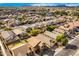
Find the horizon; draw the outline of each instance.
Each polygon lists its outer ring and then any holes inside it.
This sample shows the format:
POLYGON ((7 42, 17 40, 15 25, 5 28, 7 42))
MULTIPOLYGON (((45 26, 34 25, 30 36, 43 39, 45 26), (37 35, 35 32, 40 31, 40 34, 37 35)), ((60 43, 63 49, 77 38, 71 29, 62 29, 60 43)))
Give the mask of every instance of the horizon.
POLYGON ((30 6, 49 6, 54 7, 52 6, 56 7, 58 6, 61 7, 75 7, 79 6, 79 3, 0 3, 0 7, 22 7, 27 6, 25 7, 30 6))

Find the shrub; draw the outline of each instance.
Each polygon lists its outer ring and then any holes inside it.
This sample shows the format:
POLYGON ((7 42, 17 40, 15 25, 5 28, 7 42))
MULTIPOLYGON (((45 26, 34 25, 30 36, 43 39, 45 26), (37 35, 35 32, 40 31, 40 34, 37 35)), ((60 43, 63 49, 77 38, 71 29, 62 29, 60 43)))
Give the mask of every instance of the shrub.
POLYGON ((50 25, 52 26, 47 26, 47 30, 51 32, 52 31, 56 28, 58 27, 54 25, 50 25))
POLYGON ((33 35, 31 36, 37 36, 35 35, 39 34, 40 31, 37 29, 34 29, 30 30, 29 34, 33 35))
POLYGON ((10 28, 4 28, 5 31, 9 31, 13 29, 10 28))
POLYGON ((62 45, 65 46, 67 43, 68 45, 68 40, 67 39, 63 39, 62 45))
POLYGON ((61 34, 57 36, 56 39, 57 42, 61 42, 64 37, 65 37, 64 34, 61 34))

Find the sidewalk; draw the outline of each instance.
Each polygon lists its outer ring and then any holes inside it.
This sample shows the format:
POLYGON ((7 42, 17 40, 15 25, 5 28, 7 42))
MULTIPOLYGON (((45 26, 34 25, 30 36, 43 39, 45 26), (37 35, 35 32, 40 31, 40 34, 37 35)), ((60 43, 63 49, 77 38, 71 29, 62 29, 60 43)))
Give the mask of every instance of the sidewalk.
POLYGON ((63 50, 64 47, 60 47, 55 50, 56 51, 54 55, 54 56, 58 54, 59 52, 63 50))
POLYGON ((72 56, 79 56, 79 50, 77 50, 77 52, 72 56))

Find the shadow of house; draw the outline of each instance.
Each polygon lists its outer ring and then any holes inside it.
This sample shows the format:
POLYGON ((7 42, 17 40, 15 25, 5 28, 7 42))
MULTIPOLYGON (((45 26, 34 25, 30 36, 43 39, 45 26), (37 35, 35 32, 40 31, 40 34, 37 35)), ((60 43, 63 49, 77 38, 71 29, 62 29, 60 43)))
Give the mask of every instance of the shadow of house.
POLYGON ((79 48, 75 45, 68 44, 65 48, 66 49, 71 49, 75 50, 79 48))
POLYGON ((47 49, 42 49, 42 55, 44 56, 45 55, 49 56, 53 56, 55 52, 56 51, 53 51, 49 48, 47 46, 47 49))
POLYGON ((56 51, 53 51, 49 49, 47 53, 48 56, 53 56, 55 52, 56 51))
POLYGON ((30 37, 31 36, 26 33, 22 33, 24 34, 19 34, 18 36, 21 40, 25 39, 30 38, 30 37))

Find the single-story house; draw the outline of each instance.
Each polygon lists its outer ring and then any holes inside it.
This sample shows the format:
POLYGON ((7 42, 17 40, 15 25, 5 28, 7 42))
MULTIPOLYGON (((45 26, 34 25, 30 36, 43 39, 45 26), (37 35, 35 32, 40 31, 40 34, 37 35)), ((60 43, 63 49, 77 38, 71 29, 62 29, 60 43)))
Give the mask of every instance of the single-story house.
POLYGON ((13 56, 26 56, 28 51, 28 53, 32 52, 29 50, 30 46, 30 45, 26 43, 27 44, 23 44, 21 45, 10 49, 12 53, 13 56))
POLYGON ((11 31, 2 31, 1 34, 2 38, 4 39, 6 43, 9 42, 15 41, 16 40, 15 37, 16 37, 14 33, 11 31))
POLYGON ((45 30, 44 35, 45 35, 53 39, 57 39, 55 38, 61 33, 54 31, 52 32, 46 31, 45 30))
POLYGON ((12 30, 15 34, 17 36, 21 39, 25 39, 30 37, 30 34, 29 36, 27 32, 26 34, 26 30, 24 28, 18 27, 20 28, 14 28, 16 29, 12 30))
POLYGON ((41 41, 35 38, 36 37, 32 37, 28 39, 27 38, 27 42, 33 47, 34 47, 40 43, 41 41))
POLYGON ((62 34, 63 33, 65 33, 65 31, 59 28, 57 28, 53 30, 55 31, 62 34))
POLYGON ((37 45, 38 46, 40 42, 40 40, 35 39, 37 38, 32 37, 24 40, 26 40, 24 43, 22 39, 22 42, 20 42, 16 43, 16 42, 9 45, 8 46, 14 56, 26 56, 27 54, 31 55, 31 53, 36 53, 34 52, 38 49, 37 45))
POLYGON ((50 40, 53 40, 51 38, 43 34, 39 34, 35 37, 38 41, 39 40, 42 42, 39 44, 41 48, 42 46, 43 45, 41 44, 46 43, 47 46, 50 47, 50 40))
POLYGON ((14 30, 11 30, 16 34, 14 35, 19 35, 25 33, 25 29, 18 27, 20 28, 14 28, 14 30))
POLYGON ((73 22, 68 22, 70 23, 63 25, 65 26, 63 26, 58 27, 64 30, 68 30, 66 31, 73 30, 75 28, 79 27, 79 21, 75 21, 73 22))

